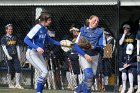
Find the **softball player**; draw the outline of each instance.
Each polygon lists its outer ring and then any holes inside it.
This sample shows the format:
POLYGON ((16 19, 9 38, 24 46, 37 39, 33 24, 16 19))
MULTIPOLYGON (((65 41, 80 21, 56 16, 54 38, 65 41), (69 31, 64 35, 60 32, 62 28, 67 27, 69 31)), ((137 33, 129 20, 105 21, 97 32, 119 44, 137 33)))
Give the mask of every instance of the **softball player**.
POLYGON ((136 93, 140 93, 140 32, 139 30, 136 36, 137 44, 137 76, 138 88, 136 92, 136 93))
POLYGON ((133 86, 133 82, 134 80, 133 81, 134 76, 133 74, 135 70, 136 67, 132 66, 133 63, 134 65, 134 60, 131 60, 129 63, 128 61, 131 57, 132 59, 132 53, 131 53, 127 53, 128 50, 131 50, 133 53, 133 47, 132 49, 131 48, 131 45, 130 48, 128 47, 130 44, 134 46, 135 36, 131 33, 130 32, 131 28, 130 25, 126 24, 124 24, 123 27, 124 32, 119 41, 120 49, 120 58, 121 56, 120 60, 121 58, 120 62, 120 66, 123 68, 126 68, 122 70, 121 69, 122 75, 122 87, 123 85, 121 92, 121 93, 125 93, 126 89, 127 73, 128 73, 129 82, 130 86, 129 91, 128 89, 127 93, 133 93, 134 89, 133 86))
POLYGON ((43 86, 44 88, 43 82, 46 77, 48 72, 46 63, 42 55, 42 54, 44 51, 44 42, 46 41, 56 45, 61 45, 60 42, 58 42, 50 38, 47 33, 47 25, 48 27, 51 23, 51 16, 48 14, 41 14, 39 18, 39 23, 34 26, 27 35, 24 40, 24 42, 28 45, 28 49, 26 53, 26 57, 29 62, 40 72, 40 75, 38 79, 37 84, 36 93, 43 93, 43 86))
POLYGON ((81 84, 80 84, 76 87, 74 92, 77 93, 83 92, 84 93, 91 93, 91 87, 93 84, 93 80, 94 82, 93 78, 95 77, 98 64, 99 50, 101 50, 102 49, 105 42, 105 38, 103 33, 103 29, 99 27, 98 28, 99 18, 97 16, 93 15, 89 18, 89 23, 88 27, 83 27, 79 30, 81 31, 77 38, 75 45, 74 44, 75 49, 79 54, 79 58, 80 64, 83 70, 84 74, 84 79, 81 84), (93 48, 89 50, 85 50, 81 48, 78 44, 78 40, 79 40, 81 36, 87 37, 86 38, 90 43, 92 47, 93 48))
POLYGON ((20 73, 21 69, 19 60, 20 60, 21 57, 20 54, 19 44, 18 46, 17 38, 13 35, 13 25, 11 24, 9 24, 5 26, 6 33, 7 34, 3 36, 1 40, 1 45, 4 52, 7 58, 6 61, 7 66, 8 70, 7 78, 9 86, 9 88, 16 88, 23 89, 22 85, 21 87, 19 80, 20 82, 20 73), (14 86, 11 80, 12 80, 11 77, 12 74, 15 74, 16 80, 16 86, 14 86))

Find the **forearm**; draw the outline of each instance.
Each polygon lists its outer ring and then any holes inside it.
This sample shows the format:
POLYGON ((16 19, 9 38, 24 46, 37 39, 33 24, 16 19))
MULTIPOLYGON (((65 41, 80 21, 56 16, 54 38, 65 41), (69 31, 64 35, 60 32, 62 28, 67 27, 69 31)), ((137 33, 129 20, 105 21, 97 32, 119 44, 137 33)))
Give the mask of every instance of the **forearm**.
POLYGON ((135 63, 131 63, 130 66, 133 67, 137 67, 137 62, 133 62, 135 63))
POLYGON ((46 41, 50 42, 52 44, 56 45, 60 45, 60 42, 59 42, 55 40, 54 40, 48 36, 46 37, 46 41))
POLYGON ((39 47, 37 45, 33 44, 28 36, 26 36, 24 40, 25 43, 32 48, 37 49, 39 47))
POLYGON ((119 44, 122 45, 124 41, 125 37, 125 35, 124 33, 122 37, 119 41, 119 44))
POLYGON ((21 55, 20 50, 19 46, 16 46, 17 50, 18 57, 21 58, 21 57, 20 53, 21 55))
POLYGON ((7 57, 10 56, 8 52, 8 50, 7 50, 5 45, 2 45, 2 48, 4 52, 7 57))
POLYGON ((79 53, 84 56, 86 53, 80 48, 78 44, 75 43, 74 46, 75 50, 79 53))
POLYGON ((140 40, 137 40, 137 55, 140 55, 139 52, 140 54, 140 40))

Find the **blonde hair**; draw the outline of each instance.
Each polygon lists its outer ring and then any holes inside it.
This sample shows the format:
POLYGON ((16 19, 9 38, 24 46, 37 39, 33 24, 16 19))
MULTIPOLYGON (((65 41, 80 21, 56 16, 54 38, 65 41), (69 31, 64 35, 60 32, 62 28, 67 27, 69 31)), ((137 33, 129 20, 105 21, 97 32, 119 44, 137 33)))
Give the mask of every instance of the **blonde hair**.
POLYGON ((99 17, 95 15, 92 15, 88 18, 91 19, 95 17, 99 17))

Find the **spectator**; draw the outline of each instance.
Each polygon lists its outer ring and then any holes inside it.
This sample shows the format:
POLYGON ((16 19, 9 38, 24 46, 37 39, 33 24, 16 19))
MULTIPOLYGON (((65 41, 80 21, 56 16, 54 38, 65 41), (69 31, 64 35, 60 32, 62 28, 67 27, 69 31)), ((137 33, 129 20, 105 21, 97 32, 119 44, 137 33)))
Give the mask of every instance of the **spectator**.
POLYGON ((115 70, 114 65, 115 63, 113 61, 113 59, 112 59, 115 46, 115 41, 113 37, 112 37, 110 33, 105 30, 104 32, 106 40, 106 46, 104 48, 103 63, 103 71, 104 81, 104 85, 108 85, 108 80, 110 76, 114 73, 114 68, 115 70))

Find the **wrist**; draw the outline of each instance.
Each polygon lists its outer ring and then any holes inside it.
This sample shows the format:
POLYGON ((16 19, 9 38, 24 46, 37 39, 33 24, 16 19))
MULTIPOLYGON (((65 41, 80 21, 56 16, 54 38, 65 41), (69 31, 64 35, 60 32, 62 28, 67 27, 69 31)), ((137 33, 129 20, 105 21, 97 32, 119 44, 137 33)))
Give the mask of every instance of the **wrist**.
POLYGON ((89 54, 84 54, 84 57, 88 55, 89 54))

